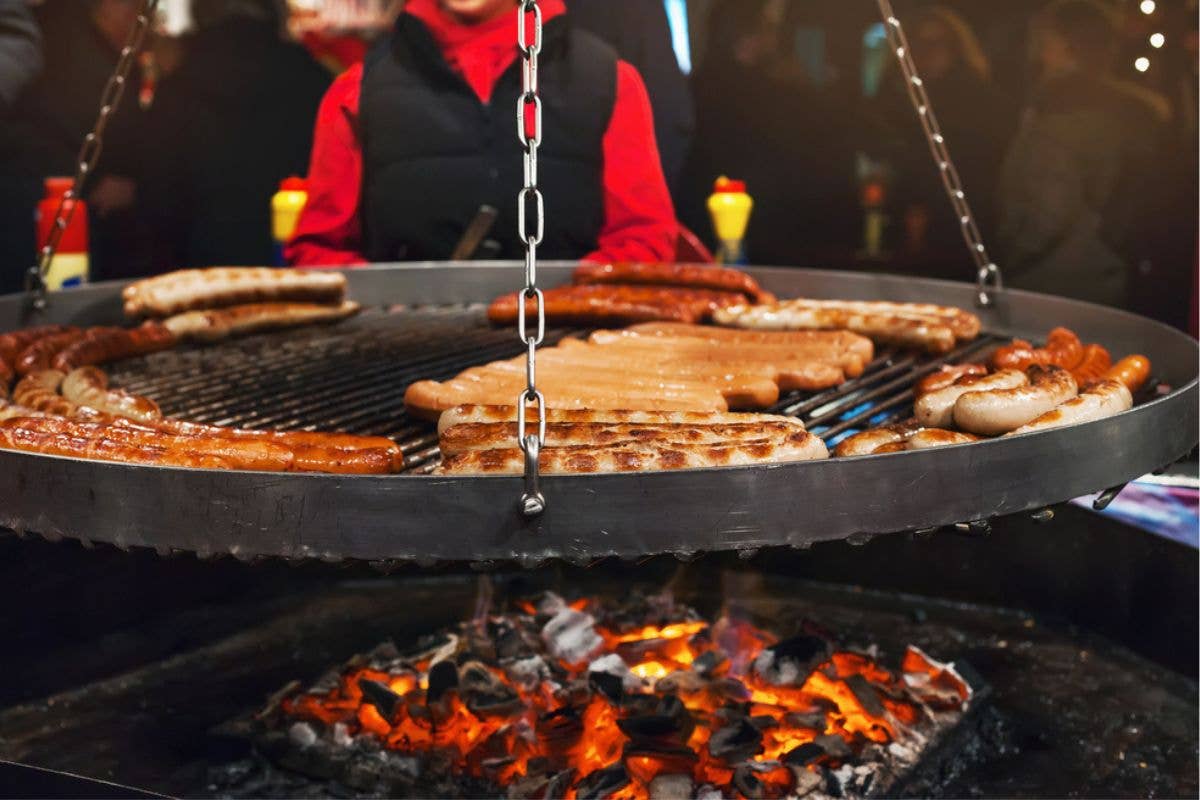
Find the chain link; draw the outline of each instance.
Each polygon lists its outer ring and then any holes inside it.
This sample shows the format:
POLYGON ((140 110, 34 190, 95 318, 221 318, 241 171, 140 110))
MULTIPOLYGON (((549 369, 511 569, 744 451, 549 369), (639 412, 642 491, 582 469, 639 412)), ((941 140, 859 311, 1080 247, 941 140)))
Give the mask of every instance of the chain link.
POLYGON ((526 349, 526 365, 527 385, 518 398, 517 413, 517 441, 525 457, 525 488, 521 501, 522 512, 527 516, 537 516, 545 510, 546 501, 539 489, 539 458, 546 436, 546 412, 544 395, 536 387, 536 353, 545 336, 544 296, 537 286, 537 248, 544 236, 544 199, 538 187, 537 155, 542 141, 542 104, 538 90, 538 59, 543 43, 542 12, 536 0, 521 0, 517 38, 522 65, 522 93, 518 99, 516 111, 518 138, 524 153, 524 184, 518 195, 518 234, 525 247, 525 284, 520 296, 520 312, 518 316, 518 334, 526 349), (536 433, 529 433, 527 425, 528 406, 532 403, 536 407, 538 418, 536 433), (527 319, 531 299, 536 313, 536 331, 530 334, 527 319), (534 216, 532 232, 529 219, 531 204, 534 216), (529 41, 529 25, 532 24, 533 42, 529 41))
POLYGON ((994 303, 993 292, 1001 290, 1003 286, 1000 269, 990 258, 965 193, 959 174, 952 159, 923 82, 918 73, 907 38, 889 0, 877 0, 888 41, 895 53, 907 90, 925 134, 943 184, 959 222, 962 233, 976 268, 977 303, 984 308, 994 303))
POLYGON ((45 280, 51 264, 75 211, 78 199, 89 176, 93 173, 103 149, 105 132, 112 115, 120 104, 133 66, 136 62, 144 42, 146 33, 156 12, 159 0, 143 0, 133 29, 120 53, 117 64, 102 93, 98 115, 91 131, 85 136, 76 160, 76 169, 70 189, 64 193, 56 212, 46 243, 40 251, 38 263, 28 269, 26 280, 26 291, 31 293, 34 307, 39 310, 46 308, 47 290, 45 280))

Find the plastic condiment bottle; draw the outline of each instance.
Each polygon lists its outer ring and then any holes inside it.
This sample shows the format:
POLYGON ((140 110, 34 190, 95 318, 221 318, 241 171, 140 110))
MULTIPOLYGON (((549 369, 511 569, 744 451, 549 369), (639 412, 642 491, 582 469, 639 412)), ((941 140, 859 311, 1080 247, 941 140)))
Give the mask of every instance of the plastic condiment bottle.
POLYGON ((713 193, 708 200, 708 207, 719 242, 718 261, 725 264, 737 264, 746 263, 743 242, 754 203, 746 188, 744 181, 734 180, 722 176, 716 180, 713 193))
MULTIPOLYGON (((74 205, 70 222, 63 234, 45 277, 46 287, 52 290, 84 284, 88 279, 90 266, 89 258, 88 217, 86 203, 82 200, 67 200, 64 212, 74 205)), ((62 199, 72 186, 73 179, 65 177, 51 177, 44 180, 45 193, 37 208, 36 230, 39 254, 48 241, 62 199)))
POLYGON ((274 241, 273 256, 276 265, 285 265, 283 249, 293 236, 300 216, 307 202, 307 183, 305 179, 293 176, 281 181, 279 191, 272 196, 272 237, 274 241))

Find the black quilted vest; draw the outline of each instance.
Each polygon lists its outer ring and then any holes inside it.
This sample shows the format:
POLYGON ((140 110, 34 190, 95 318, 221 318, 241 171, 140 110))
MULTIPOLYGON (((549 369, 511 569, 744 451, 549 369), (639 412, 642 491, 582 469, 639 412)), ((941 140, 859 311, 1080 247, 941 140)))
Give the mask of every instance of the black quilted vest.
MULTIPOLYGON (((500 77, 489 104, 482 103, 462 77, 451 71, 427 28, 414 17, 402 14, 389 44, 374 51, 365 64, 360 101, 360 118, 364 165, 362 213, 366 257, 372 261, 446 259, 482 204, 493 205, 500 213, 489 237, 501 246, 496 258, 522 258, 523 247, 517 234, 517 194, 523 183, 522 157, 516 131, 517 100, 520 94, 520 59, 500 77)), ((539 180, 547 210, 544 239, 538 254, 547 259, 577 259, 595 248, 604 219, 602 141, 615 105, 617 56, 611 48, 586 32, 570 28, 564 17, 546 23, 539 73, 544 135, 539 154, 539 180)))

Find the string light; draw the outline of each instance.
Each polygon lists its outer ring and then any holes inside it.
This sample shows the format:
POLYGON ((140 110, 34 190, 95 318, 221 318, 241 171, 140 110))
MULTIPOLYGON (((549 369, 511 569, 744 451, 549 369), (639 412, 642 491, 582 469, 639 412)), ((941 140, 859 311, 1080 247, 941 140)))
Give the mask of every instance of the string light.
POLYGON ((1143 73, 1149 70, 1150 64, 1150 60, 1144 56, 1136 59, 1134 63, 1134 66, 1136 70, 1143 73))
POLYGON ((1142 0, 1140 7, 1141 12, 1146 15, 1150 15, 1154 13, 1156 9, 1156 4, 1155 0, 1142 0))
POLYGON ((1165 41, 1165 36, 1161 33, 1153 33, 1149 39, 1149 44, 1156 49, 1163 48, 1165 41))

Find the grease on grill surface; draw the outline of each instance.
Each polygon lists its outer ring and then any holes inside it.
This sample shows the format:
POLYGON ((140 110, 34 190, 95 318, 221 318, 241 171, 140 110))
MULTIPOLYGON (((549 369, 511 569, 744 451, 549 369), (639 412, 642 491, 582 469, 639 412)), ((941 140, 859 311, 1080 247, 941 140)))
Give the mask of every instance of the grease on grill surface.
MULTIPOLYGON (((417 380, 447 380, 470 366, 522 354, 510 331, 488 326, 482 304, 372 309, 334 327, 313 327, 253 336, 210 347, 186 346, 109 365, 112 385, 157 401, 165 415, 193 421, 254 429, 317 430, 388 436, 402 445, 410 472, 429 473, 439 462, 435 427, 405 414, 403 398, 406 387, 417 380)), ((861 376, 829 391, 786 394, 770 412, 798 417, 831 445, 856 430, 899 420, 910 412, 913 382, 942 364, 976 358, 999 340, 986 336, 939 359, 883 348, 861 376)), ((547 332, 547 344, 586 331, 559 329, 547 332)))

